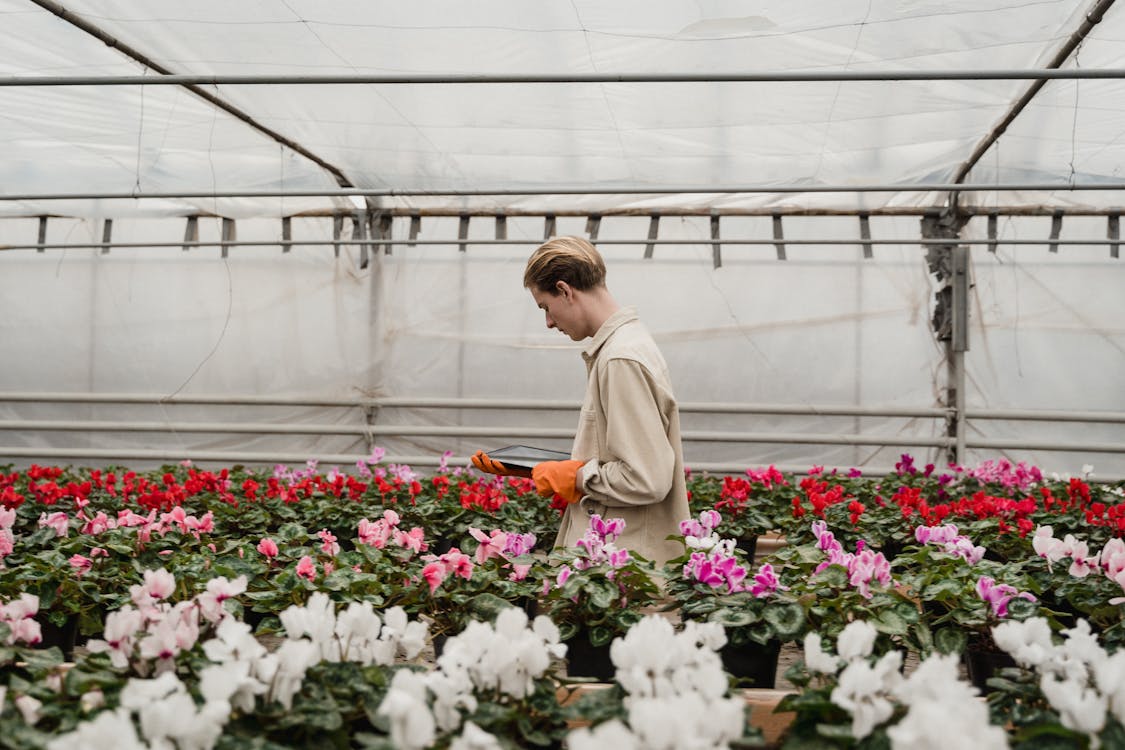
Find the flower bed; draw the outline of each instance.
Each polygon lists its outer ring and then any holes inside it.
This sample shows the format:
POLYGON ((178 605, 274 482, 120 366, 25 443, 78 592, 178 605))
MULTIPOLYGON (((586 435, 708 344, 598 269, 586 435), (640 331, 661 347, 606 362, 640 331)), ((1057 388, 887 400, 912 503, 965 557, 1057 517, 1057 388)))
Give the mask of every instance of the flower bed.
POLYGON ((49 467, 0 470, 0 698, 0 734, 14 748, 88 745, 194 747, 288 746, 455 747, 598 745, 653 747, 686 731, 717 748, 761 739, 732 690, 773 680, 769 669, 740 675, 735 657, 797 643, 806 656, 786 677, 798 688, 780 706, 795 718, 782 744, 917 746, 931 726, 926 704, 966 713, 965 742, 1018 745, 1048 735, 1065 746, 1110 745, 1121 737, 1125 691, 1099 663, 1117 664, 1125 599, 1125 500, 1121 489, 998 461, 977 467, 917 468, 907 455, 887 478, 812 469, 801 479, 769 467, 736 478, 688 474, 693 516, 680 526, 685 555, 661 569, 615 545, 620 519, 595 517, 580 548, 551 551, 559 510, 536 495, 529 479, 489 477, 444 465, 428 476, 382 462, 379 452, 351 469, 200 470, 187 462, 155 472, 49 467), (575 680, 578 652, 603 647, 611 688, 560 702, 558 686, 575 680), (961 683, 957 664, 976 652, 1008 656, 1007 671, 961 683), (749 542, 766 533, 782 534, 787 543, 754 560, 749 542), (714 716, 706 725, 667 724, 666 717, 714 716), (919 678, 900 670, 905 653, 917 657, 919 678), (419 659, 427 645, 441 651, 433 665, 419 659))

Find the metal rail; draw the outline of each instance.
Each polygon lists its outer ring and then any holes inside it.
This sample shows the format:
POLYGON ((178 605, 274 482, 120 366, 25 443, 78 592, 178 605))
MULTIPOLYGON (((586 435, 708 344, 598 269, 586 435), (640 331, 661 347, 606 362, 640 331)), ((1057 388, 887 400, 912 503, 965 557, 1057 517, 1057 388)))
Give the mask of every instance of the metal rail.
MULTIPOLYGON (((536 246, 542 243, 543 239, 504 239, 474 238, 441 240, 399 239, 342 239, 334 240, 245 240, 121 242, 38 243, 0 244, 0 251, 35 250, 91 250, 172 248, 183 249, 219 247, 272 247, 291 248, 295 247, 388 246, 400 247, 407 246, 536 246)), ((874 239, 862 238, 848 239, 830 238, 820 239, 736 238, 686 239, 598 239, 598 246, 624 246, 628 245, 667 246, 717 245, 724 246, 775 246, 780 242, 786 245, 803 246, 853 246, 861 245, 884 246, 946 246, 952 244, 978 246, 1098 246, 1114 244, 1114 240, 1105 238, 1075 239, 1001 239, 997 238, 948 240, 944 239, 874 239)))
POLYGON ((254 75, 194 74, 170 74, 157 76, 0 76, 0 87, 203 85, 438 85, 549 84, 664 83, 869 82, 904 81, 941 81, 1115 79, 1125 78, 1125 68, 1087 69, 1032 68, 1028 69, 985 69, 971 70, 953 69, 911 70, 765 71, 757 72, 672 74, 666 73, 516 74, 398 74, 254 75))
POLYGON ((0 194, 0 201, 106 200, 254 198, 325 197, 459 197, 605 195, 708 194, 832 193, 985 191, 1102 191, 1125 190, 1125 182, 1098 182, 954 183, 814 184, 676 185, 656 185, 648 187, 558 186, 551 187, 435 189, 415 188, 343 188, 336 190, 229 190, 150 192, 143 193, 115 192, 0 194))

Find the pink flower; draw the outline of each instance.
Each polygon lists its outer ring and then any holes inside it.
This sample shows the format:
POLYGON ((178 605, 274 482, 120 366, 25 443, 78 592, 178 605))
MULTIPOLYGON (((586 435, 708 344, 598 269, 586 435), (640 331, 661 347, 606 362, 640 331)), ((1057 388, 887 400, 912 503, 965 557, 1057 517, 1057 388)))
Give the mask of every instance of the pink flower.
POLYGON ((431 596, 444 580, 447 574, 445 566, 439 561, 436 560, 427 564, 423 567, 422 576, 428 584, 431 596))
POLYGON ((978 581, 976 588, 979 597, 984 601, 990 604, 993 613, 996 617, 1003 618, 1008 616, 1007 606, 1011 599, 1017 596, 1032 601, 1038 601, 1030 592, 1020 592, 1014 587, 1007 584, 998 584, 990 577, 982 576, 978 581))
POLYGON ((395 544, 404 549, 409 549, 418 554, 428 548, 424 540, 424 530, 420 527, 414 527, 408 532, 404 532, 397 529, 393 529, 394 540, 395 544))
POLYGON ((134 586, 130 589, 132 600, 139 606, 151 605, 155 601, 161 600, 171 595, 175 589, 175 580, 172 574, 163 568, 154 570, 145 570, 142 585, 134 586))
POLYGON ((322 541, 321 550, 325 553, 333 557, 339 553, 341 548, 337 541, 337 537, 326 529, 321 529, 317 534, 322 541))
POLYGON ((41 514, 38 524, 40 528, 49 527, 55 531, 57 537, 68 537, 68 515, 64 512, 56 512, 49 515, 45 513, 41 514))
POLYGON ((474 558, 477 564, 483 564, 489 559, 502 557, 507 545, 508 535, 500 530, 494 530, 488 535, 478 529, 471 527, 468 530, 471 536, 479 542, 474 558))
POLYGON ((83 534, 97 535, 115 527, 115 523, 113 519, 108 518, 104 512, 99 511, 95 518, 88 520, 81 530, 83 534))
POLYGON ((763 598, 772 594, 781 588, 779 580, 774 571, 771 564, 765 562, 759 569, 753 578, 754 582, 750 588, 751 594, 757 598, 763 598))
POLYGON ((93 562, 91 559, 79 554, 74 554, 68 561, 70 565, 74 570, 75 574, 80 577, 92 567, 93 562))
POLYGON ((280 553, 277 545, 271 538, 262 538, 258 544, 257 549, 261 554, 270 559, 275 557, 280 553))
POLYGON ((557 576, 556 585, 559 589, 563 587, 572 574, 572 572, 569 566, 564 565, 560 570, 557 576))
POLYGON ((305 578, 310 581, 316 579, 316 569, 311 557, 307 555, 301 558, 298 563, 296 569, 296 575, 305 578))
POLYGON ((104 557, 108 557, 110 555, 106 549, 99 547, 95 547, 90 550, 90 558, 104 557))

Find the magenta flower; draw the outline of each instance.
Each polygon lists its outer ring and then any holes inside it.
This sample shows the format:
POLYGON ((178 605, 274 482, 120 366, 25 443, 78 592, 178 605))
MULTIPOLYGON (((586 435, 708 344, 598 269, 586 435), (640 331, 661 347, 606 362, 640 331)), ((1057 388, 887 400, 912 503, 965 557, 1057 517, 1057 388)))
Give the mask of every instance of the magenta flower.
POLYGON ((508 535, 500 530, 493 530, 490 535, 476 528, 470 527, 468 530, 471 536, 479 542, 474 558, 477 564, 482 564, 491 558, 502 558, 508 543, 508 535))
POLYGON ((425 565, 422 571, 422 576, 429 586, 431 596, 444 580, 447 575, 446 567, 439 561, 435 560, 425 565))
POLYGON ((751 594, 757 598, 763 598, 771 595, 782 588, 780 582, 773 569, 771 564, 764 563, 755 575, 750 590, 751 594))
POLYGON ((990 605, 995 616, 1001 618, 1007 617, 1008 613, 1007 607, 1011 599, 1015 597, 1023 598, 1032 601, 1037 601, 1036 597, 1028 592, 1020 592, 1014 587, 1007 584, 997 583, 991 577, 983 576, 978 581, 976 588, 978 596, 990 605))
POLYGON ((564 565, 559 572, 556 581, 556 585, 558 588, 562 588, 573 572, 568 566, 564 565))

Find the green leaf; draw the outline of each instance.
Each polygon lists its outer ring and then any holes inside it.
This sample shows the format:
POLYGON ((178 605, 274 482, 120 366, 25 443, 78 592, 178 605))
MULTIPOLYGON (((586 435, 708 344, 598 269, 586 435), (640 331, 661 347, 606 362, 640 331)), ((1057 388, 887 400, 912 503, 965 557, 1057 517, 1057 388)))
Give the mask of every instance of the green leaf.
POLYGON ((1018 620, 1023 620, 1036 614, 1039 607, 1038 602, 1033 601, 1020 597, 1013 597, 1008 603, 1007 608, 1009 617, 1018 620))
POLYGON ((763 619, 772 627, 775 634, 782 640, 789 640, 797 638, 800 634, 806 622, 806 614, 804 608, 794 602, 785 604, 775 604, 767 607, 763 614, 763 619))
POLYGON ((892 635, 904 635, 908 632, 909 624, 900 614, 893 610, 886 609, 880 611, 873 619, 869 621, 878 631, 892 635))
POLYGON ((962 653, 966 650, 968 643, 968 636, 967 632, 959 628, 948 627, 939 629, 933 633, 933 641, 935 649, 940 653, 945 654, 958 654, 962 653))
POLYGON ((717 622, 728 628, 739 628, 748 626, 758 621, 759 617, 756 613, 748 609, 733 609, 725 607, 712 612, 708 619, 713 622, 717 622))

